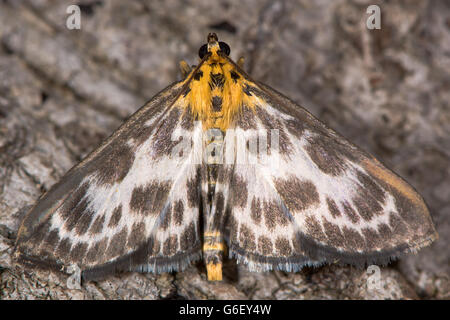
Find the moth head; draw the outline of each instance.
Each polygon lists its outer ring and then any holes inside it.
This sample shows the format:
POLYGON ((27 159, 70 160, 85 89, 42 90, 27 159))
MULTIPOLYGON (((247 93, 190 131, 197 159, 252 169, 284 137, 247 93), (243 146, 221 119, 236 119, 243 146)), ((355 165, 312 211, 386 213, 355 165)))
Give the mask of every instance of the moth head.
POLYGON ((230 53, 230 49, 229 45, 224 42, 219 42, 216 33, 209 33, 207 37, 207 43, 201 46, 199 50, 199 55, 200 59, 203 59, 208 53, 211 54, 225 54, 227 57, 230 53))

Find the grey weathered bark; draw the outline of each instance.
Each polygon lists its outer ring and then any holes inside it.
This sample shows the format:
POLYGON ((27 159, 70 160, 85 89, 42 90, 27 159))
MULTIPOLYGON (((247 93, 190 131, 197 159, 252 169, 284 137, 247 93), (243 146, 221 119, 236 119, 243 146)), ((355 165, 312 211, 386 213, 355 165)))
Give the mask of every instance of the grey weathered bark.
POLYGON ((450 74, 450 8, 447 1, 417 1, 380 3, 382 18, 381 30, 369 30, 365 27, 366 7, 379 1, 231 1, 220 3, 197 1, 189 5, 167 1, 82 1, 81 30, 67 30, 66 25, 66 9, 71 1, 2 1, 0 8, 0 299, 32 299, 41 298, 64 299, 155 299, 176 297, 229 299, 380 298, 449 298, 450 172, 450 74), (86 284, 80 289, 67 289, 66 276, 49 272, 27 270, 15 265, 11 255, 18 224, 29 206, 70 168, 113 131, 121 122, 154 94, 178 77, 178 60, 185 59, 195 65, 197 51, 211 29, 232 47, 232 58, 246 57, 246 68, 256 79, 264 81, 298 102, 349 139, 376 156, 414 185, 428 203, 440 237, 435 244, 388 267, 381 268, 381 289, 367 290, 367 271, 346 267, 329 266, 293 274, 279 272, 250 273, 232 261, 226 262, 224 283, 208 283, 200 263, 181 273, 157 275, 132 273, 86 284))

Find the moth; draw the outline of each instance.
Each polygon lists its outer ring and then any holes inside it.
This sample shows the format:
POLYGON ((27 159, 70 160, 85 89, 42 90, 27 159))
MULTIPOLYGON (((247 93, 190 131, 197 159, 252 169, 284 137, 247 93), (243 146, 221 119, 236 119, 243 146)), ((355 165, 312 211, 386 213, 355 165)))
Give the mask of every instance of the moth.
POLYGON ((199 52, 200 60, 197 66, 190 67, 184 62, 180 63, 186 77, 160 92, 132 116, 104 142, 43 195, 26 215, 19 229, 14 255, 21 263, 63 270, 67 266, 77 265, 81 269, 84 280, 98 279, 117 272, 134 271, 155 273, 181 271, 201 258, 206 266, 208 280, 222 280, 222 263, 225 252, 252 271, 266 271, 276 269, 295 272, 306 266, 318 266, 329 262, 355 265, 384 264, 408 252, 415 252, 438 238, 428 210, 421 196, 406 182, 373 157, 352 144, 286 97, 263 83, 254 80, 244 72, 240 59, 237 64, 230 59, 230 47, 211 32, 199 52))

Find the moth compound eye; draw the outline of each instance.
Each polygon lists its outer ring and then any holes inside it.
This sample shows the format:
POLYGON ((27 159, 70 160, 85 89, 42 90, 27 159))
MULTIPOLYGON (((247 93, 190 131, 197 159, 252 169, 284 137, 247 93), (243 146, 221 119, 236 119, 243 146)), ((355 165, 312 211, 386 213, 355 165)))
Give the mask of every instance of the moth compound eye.
POLYGON ((207 51, 208 53, 207 44, 205 44, 201 46, 199 50, 199 54, 198 52, 200 59, 204 59, 202 58, 206 55, 207 51))
POLYGON ((229 45, 224 42, 219 42, 220 50, 228 56, 229 56, 230 52, 230 48, 229 45))

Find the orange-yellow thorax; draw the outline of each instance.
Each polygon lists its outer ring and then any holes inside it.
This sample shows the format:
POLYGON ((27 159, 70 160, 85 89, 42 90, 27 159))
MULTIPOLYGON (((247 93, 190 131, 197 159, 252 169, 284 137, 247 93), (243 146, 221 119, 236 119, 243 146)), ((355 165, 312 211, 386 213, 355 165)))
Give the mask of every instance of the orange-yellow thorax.
POLYGON ((202 64, 198 69, 193 71, 192 78, 189 85, 189 92, 186 96, 187 100, 195 119, 202 121, 204 130, 215 128, 225 131, 231 124, 235 115, 239 112, 243 104, 249 105, 249 98, 243 91, 246 82, 243 77, 227 59, 219 55, 217 51, 218 47, 210 49, 210 56, 202 64))

